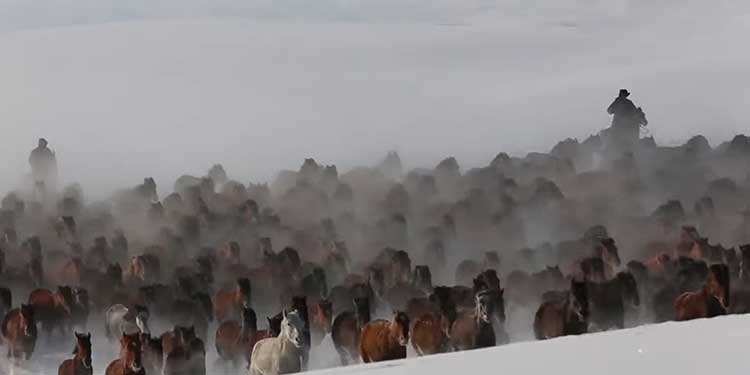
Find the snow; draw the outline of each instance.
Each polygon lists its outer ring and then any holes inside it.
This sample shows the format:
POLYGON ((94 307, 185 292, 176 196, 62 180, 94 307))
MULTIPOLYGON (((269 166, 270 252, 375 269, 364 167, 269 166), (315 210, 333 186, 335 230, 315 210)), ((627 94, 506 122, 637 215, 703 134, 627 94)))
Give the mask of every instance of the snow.
POLYGON ((750 315, 736 315, 709 319, 703 319, 687 322, 670 322, 616 331, 564 337, 540 342, 523 342, 500 347, 457 353, 451 353, 419 358, 319 371, 314 375, 355 374, 380 375, 410 374, 451 375, 468 373, 507 374, 605 374, 609 375, 656 374, 746 374, 750 366, 750 358, 747 354, 747 343, 750 338, 750 315))
MULTIPOLYGON (((750 367, 750 359, 747 355, 747 344, 750 340, 750 315, 733 315, 718 318, 647 325, 622 330, 565 337, 543 341, 519 342, 500 347, 416 358, 410 346, 408 359, 373 364, 337 367, 338 361, 329 336, 311 352, 311 364, 312 368, 333 368, 311 371, 311 375, 361 374, 372 375, 420 374, 439 375, 452 375, 479 371, 488 373, 509 374, 602 374, 611 375, 654 374, 658 373, 683 375, 700 374, 745 375, 750 367)), ((56 346, 53 354, 43 354, 51 348, 43 342, 31 361, 19 368, 10 367, 4 356, 0 356, 0 374, 27 375, 38 375, 56 374, 59 363, 70 355, 66 345, 56 346)), ((100 332, 93 332, 94 374, 101 374, 115 355, 115 347, 109 344, 100 332)), ((217 364, 213 344, 208 344, 207 366, 210 375, 223 375, 246 374, 241 370, 228 370, 217 364)))

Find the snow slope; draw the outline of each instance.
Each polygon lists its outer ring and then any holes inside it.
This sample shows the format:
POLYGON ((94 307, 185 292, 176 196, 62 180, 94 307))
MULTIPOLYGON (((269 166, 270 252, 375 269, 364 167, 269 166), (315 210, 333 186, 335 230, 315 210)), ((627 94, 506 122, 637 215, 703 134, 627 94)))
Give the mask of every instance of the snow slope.
POLYGON ((750 358, 747 344, 750 340, 750 314, 698 320, 680 323, 672 322, 623 330, 554 339, 542 342, 528 342, 512 344, 503 347, 434 356, 327 370, 313 373, 319 375, 351 374, 384 375, 410 374, 431 375, 484 374, 579 374, 621 375, 672 374, 678 375, 701 374, 747 374, 750 370, 750 358))

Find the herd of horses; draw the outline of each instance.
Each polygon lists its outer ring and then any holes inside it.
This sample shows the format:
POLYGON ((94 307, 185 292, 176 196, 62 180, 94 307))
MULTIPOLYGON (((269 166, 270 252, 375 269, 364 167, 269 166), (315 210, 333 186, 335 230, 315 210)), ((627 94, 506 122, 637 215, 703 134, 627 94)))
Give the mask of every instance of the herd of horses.
POLYGON ((229 179, 221 166, 214 166, 205 177, 181 176, 173 192, 160 200, 153 178, 101 202, 86 203, 80 186, 72 185, 59 192, 9 192, 2 201, 0 221, 0 338, 11 366, 22 366, 38 354, 40 340, 74 344, 73 355, 59 365, 59 375, 92 375, 94 352, 112 354, 105 375, 206 375, 208 353, 216 353, 220 365, 237 372, 262 375, 291 373, 313 368, 316 347, 331 343, 341 365, 375 362, 497 346, 529 338, 518 333, 519 323, 538 340, 672 320, 681 321, 750 312, 750 213, 737 209, 750 202, 750 170, 750 140, 741 137, 714 149, 698 138, 678 147, 660 147, 643 140, 639 153, 601 159, 594 140, 565 140, 548 153, 516 158, 501 153, 487 166, 462 173, 455 159, 449 157, 433 169, 416 169, 405 174, 399 157, 393 152, 376 168, 358 168, 340 176, 335 166, 322 166, 307 158, 298 172, 282 171, 272 185, 243 184, 229 179), (92 347, 92 332, 102 332, 113 348, 92 347), (683 202, 694 197, 694 209, 684 209, 683 202), (664 198, 665 204, 644 204, 664 198))

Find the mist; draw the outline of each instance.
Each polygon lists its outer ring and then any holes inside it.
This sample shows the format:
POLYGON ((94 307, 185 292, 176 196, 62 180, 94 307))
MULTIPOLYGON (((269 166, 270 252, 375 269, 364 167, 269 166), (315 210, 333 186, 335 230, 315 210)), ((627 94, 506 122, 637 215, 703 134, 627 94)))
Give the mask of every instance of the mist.
POLYGON ((604 109, 620 87, 627 87, 649 116, 651 134, 662 144, 681 142, 694 134, 705 134, 714 145, 747 128, 750 55, 741 47, 748 32, 748 5, 744 2, 668 2, 624 1, 616 5, 601 1, 502 1, 314 2, 165 1, 157 2, 0 2, 0 49, 4 52, 0 64, 0 125, 4 147, 0 148, 0 191, 14 189, 28 170, 27 156, 39 137, 46 137, 59 157, 61 180, 81 182, 90 197, 106 197, 115 189, 150 176, 168 186, 182 173, 200 174, 214 163, 222 163, 230 174, 244 183, 271 180, 278 169, 296 168, 305 156, 346 170, 357 165, 372 165, 389 150, 398 150, 407 167, 433 166, 446 155, 453 155, 466 167, 484 165, 500 151, 516 154, 546 150, 565 137, 585 138, 610 124, 604 109))

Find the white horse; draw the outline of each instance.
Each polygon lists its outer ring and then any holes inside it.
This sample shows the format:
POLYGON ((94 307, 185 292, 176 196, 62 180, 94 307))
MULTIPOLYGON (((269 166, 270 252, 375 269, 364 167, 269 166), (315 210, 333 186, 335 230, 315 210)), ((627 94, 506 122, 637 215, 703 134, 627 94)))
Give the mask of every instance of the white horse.
POLYGON ((278 337, 264 339, 256 343, 252 350, 250 371, 250 375, 274 375, 294 373, 301 371, 302 362, 301 357, 304 344, 304 323, 296 310, 289 312, 283 311, 283 319, 281 325, 281 330, 278 337))
POLYGON ((105 332, 107 337, 111 340, 117 341, 124 334, 145 333, 150 335, 150 330, 148 323, 149 313, 144 307, 136 306, 132 310, 121 304, 115 304, 107 309, 105 313, 105 332))

